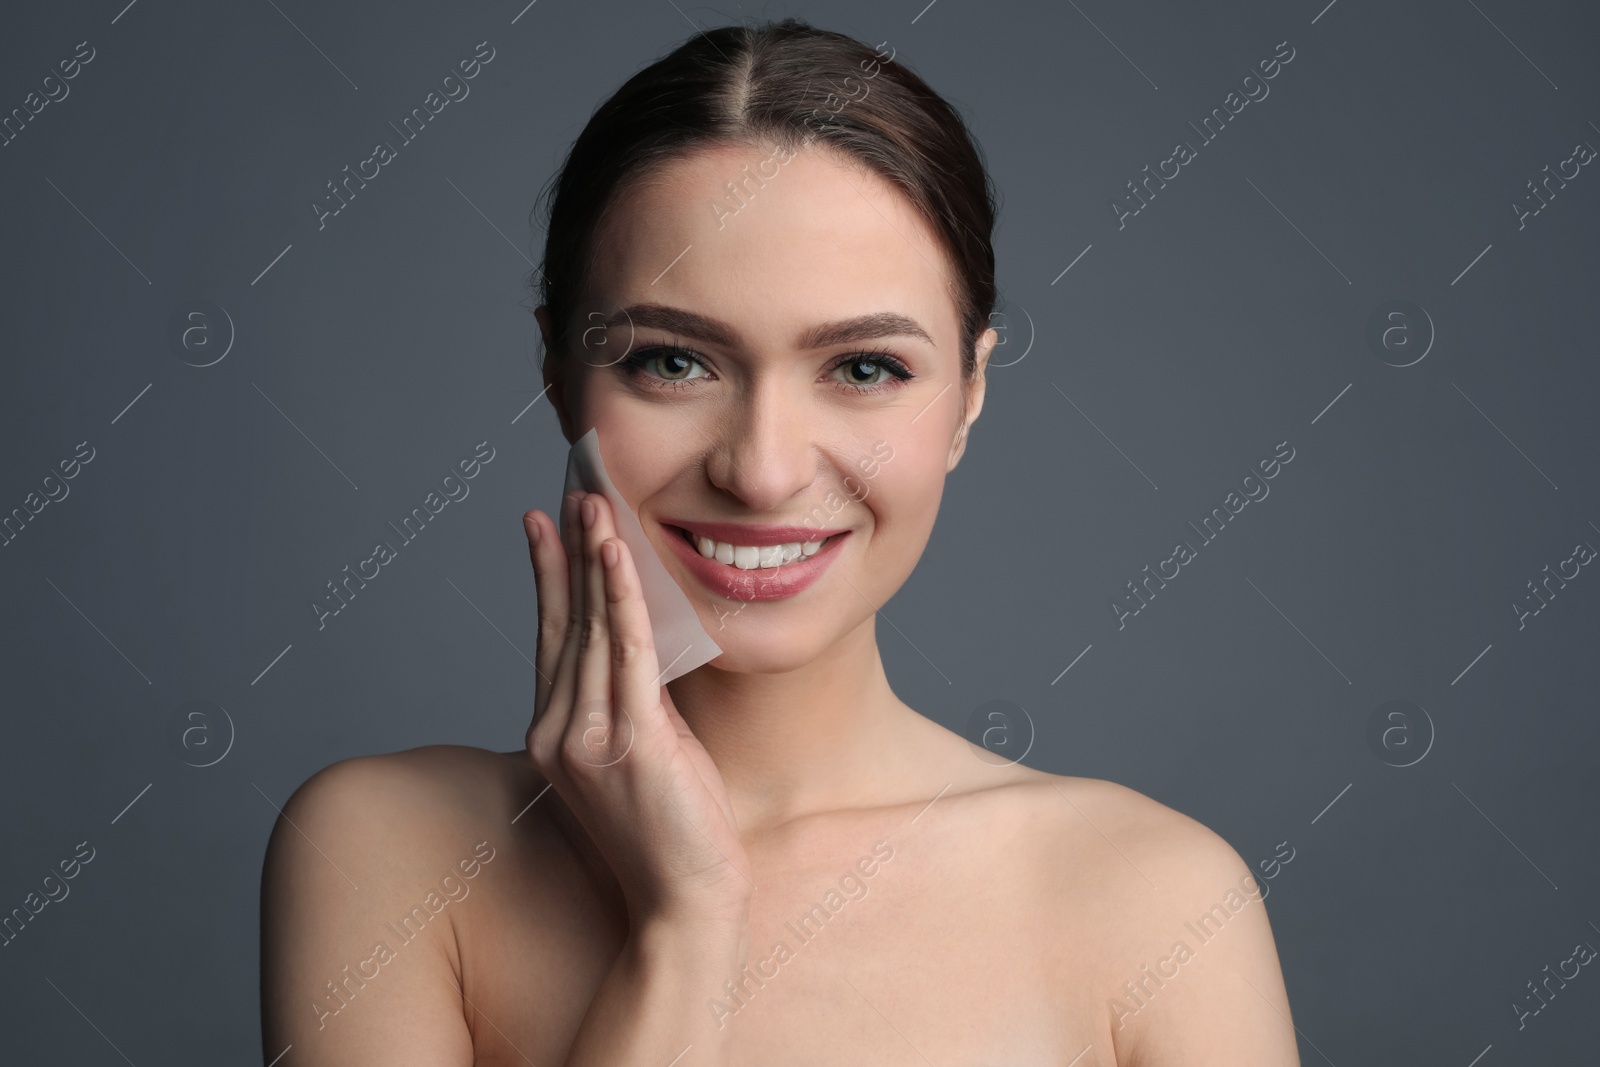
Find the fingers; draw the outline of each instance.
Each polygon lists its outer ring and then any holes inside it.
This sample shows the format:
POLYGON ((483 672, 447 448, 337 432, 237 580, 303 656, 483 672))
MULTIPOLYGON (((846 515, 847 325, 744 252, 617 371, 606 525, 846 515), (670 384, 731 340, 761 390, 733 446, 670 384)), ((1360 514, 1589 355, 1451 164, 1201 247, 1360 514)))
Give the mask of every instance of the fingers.
POLYGON ((542 512, 530 511, 523 516, 524 529, 529 541, 529 552, 535 575, 538 618, 537 635, 535 721, 547 706, 561 649, 568 608, 568 589, 564 574, 566 562, 554 524, 542 512))
POLYGON ((655 717, 665 722, 665 712, 656 710, 661 704, 659 679, 660 669, 647 607, 631 553, 621 538, 613 538, 607 543, 615 548, 615 565, 607 569, 606 600, 611 643, 611 689, 615 706, 632 719, 632 728, 636 733, 655 717))
POLYGON ((611 641, 607 612, 606 571, 600 554, 602 542, 615 534, 609 502, 599 494, 589 494, 584 499, 580 512, 585 570, 583 575, 584 601, 578 639, 577 694, 573 721, 568 732, 577 731, 582 735, 571 740, 585 745, 585 751, 593 762, 606 762, 606 755, 592 751, 609 740, 613 716, 613 702, 610 687, 611 641))
MULTIPOLYGON (((585 602, 583 579, 584 565, 576 494, 564 498, 562 504, 565 514, 559 529, 559 546, 567 571, 563 617, 541 618, 541 625, 548 626, 553 650, 553 669, 546 670, 551 682, 547 702, 529 732, 529 749, 537 764, 547 766, 569 725, 576 688, 576 671, 579 651, 577 633, 585 602)), ((541 660, 551 655, 543 649, 544 636, 541 632, 541 660)))

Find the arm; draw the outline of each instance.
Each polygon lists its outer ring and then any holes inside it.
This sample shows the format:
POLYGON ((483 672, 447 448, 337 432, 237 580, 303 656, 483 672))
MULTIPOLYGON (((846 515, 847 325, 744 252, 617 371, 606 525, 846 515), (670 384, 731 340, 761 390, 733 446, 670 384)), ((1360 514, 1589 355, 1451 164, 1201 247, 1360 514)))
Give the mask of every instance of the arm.
MULTIPOLYGON (((406 942, 390 927, 423 903, 438 881, 432 845, 428 812, 419 810, 417 781, 395 757, 369 757, 337 763, 310 777, 285 804, 272 832, 263 869, 261 904, 261 991, 264 1064, 293 1046, 282 1067, 354 1067, 358 1065, 468 1067, 473 1063, 472 1039, 461 1006, 450 909, 416 921, 416 936, 406 942)), ((470 857, 473 844, 457 842, 454 849, 470 857)))
POLYGON ((723 996, 722 982, 736 978, 744 939, 735 931, 711 926, 698 930, 681 925, 635 930, 595 995, 565 1060, 565 1067, 612 1067, 623 1064, 682 1067, 730 1063, 732 1029, 715 1020, 706 1007, 708 999, 723 996))
MULTIPOLYGON (((466 1020, 453 920, 460 906, 441 897, 440 872, 474 856, 479 820, 460 807, 455 790, 431 788, 427 750, 337 762, 308 779, 287 801, 271 835, 263 872, 261 917, 263 1064, 293 1046, 278 1067, 312 1067, 357 1065, 471 1067, 475 1040, 466 1020)), ((706 1006, 743 962, 748 920, 735 911, 714 918, 650 922, 632 931, 587 1010, 565 1059, 566 1067, 637 1064, 685 1066, 729 1063, 731 1027, 719 1025, 706 1006)), ((494 867, 473 864, 444 889, 468 894, 472 877, 494 878, 494 867)))
POLYGON ((1231 845, 1197 821, 1145 800, 1159 810, 1133 837, 1130 854, 1158 888, 1142 898, 1153 902, 1138 909, 1137 952, 1125 954, 1125 972, 1109 978, 1109 1019, 1121 1067, 1299 1067, 1295 1031, 1274 940, 1263 899, 1264 889, 1231 845))

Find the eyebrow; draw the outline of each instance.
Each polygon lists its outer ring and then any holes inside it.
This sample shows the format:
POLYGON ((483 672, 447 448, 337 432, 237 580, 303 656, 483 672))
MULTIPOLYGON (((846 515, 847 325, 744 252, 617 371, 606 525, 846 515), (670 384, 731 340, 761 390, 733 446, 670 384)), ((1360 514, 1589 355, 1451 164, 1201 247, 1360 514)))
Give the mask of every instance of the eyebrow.
MULTIPOLYGON (((896 312, 877 312, 814 326, 803 332, 797 340, 796 347, 806 350, 891 336, 912 336, 934 345, 933 338, 915 320, 896 312)), ((721 321, 682 309, 654 303, 639 303, 625 307, 605 320, 606 328, 628 324, 662 329, 726 347, 735 347, 738 342, 736 330, 721 321)))

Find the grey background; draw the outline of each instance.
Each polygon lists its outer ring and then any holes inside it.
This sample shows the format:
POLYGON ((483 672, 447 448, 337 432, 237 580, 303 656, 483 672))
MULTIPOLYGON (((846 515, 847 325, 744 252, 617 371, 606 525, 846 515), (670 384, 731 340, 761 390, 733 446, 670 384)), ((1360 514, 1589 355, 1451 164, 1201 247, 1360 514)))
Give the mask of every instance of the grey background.
POLYGON ((959 731, 986 701, 1007 700, 1029 765, 1126 783, 1216 828, 1251 864, 1292 846, 1267 899, 1306 1063, 1591 1063, 1600 1033, 1600 978, 1584 972, 1519 1031, 1512 1003, 1582 940, 1599 946, 1595 700, 1600 582, 1586 569, 1520 630, 1512 604, 1582 541, 1599 546, 1594 413, 1598 176, 1588 166, 1520 229, 1512 205, 1581 141, 1600 146, 1592 8, 1489 0, 1206 5, 824 3, 715 8, 664 3, 193 4, 111 2, 12 9, 0 41, 0 113, 8 114, 85 38, 97 55, 0 155, 5 210, 0 514, 7 514, 85 439, 96 455, 0 554, 4 609, 3 913, 86 839, 96 857, 0 954, 3 1058, 83 1064, 245 1062, 259 1057, 257 881, 275 806, 316 769, 348 756, 442 742, 514 749, 531 713, 534 601, 520 511, 555 504, 566 450, 541 387, 527 278, 542 246, 534 201, 593 108, 631 73, 700 26, 792 13, 895 51, 969 115, 1003 197, 997 249, 1006 328, 986 407, 920 567, 885 611, 878 635, 894 686, 910 704, 959 731), (320 232, 308 203, 486 39, 496 52, 470 88, 320 232), (495 460, 321 632, 308 603, 486 439, 495 460), (1283 441, 1296 450, 1271 487, 1121 630, 1109 605, 1283 441), (1366 343, 1368 316, 1392 298, 1420 304, 1435 336, 1425 359, 1402 369, 1366 343), (168 340, 168 322, 201 299, 225 308, 236 336, 226 359, 197 369, 168 340), (1190 130, 1286 39, 1296 56, 1210 145, 1190 130), (1182 138, 1198 156, 1120 230, 1109 201, 1182 138), (1388 749, 1368 745, 1368 719, 1395 698, 1423 707, 1388 749), (190 700, 226 709, 194 721, 190 700))

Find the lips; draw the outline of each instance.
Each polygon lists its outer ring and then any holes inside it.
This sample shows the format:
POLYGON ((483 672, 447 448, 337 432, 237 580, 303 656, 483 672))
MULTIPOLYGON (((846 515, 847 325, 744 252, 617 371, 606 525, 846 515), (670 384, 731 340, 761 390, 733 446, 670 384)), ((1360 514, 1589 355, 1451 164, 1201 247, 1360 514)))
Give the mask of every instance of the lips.
POLYGON ((671 523, 662 521, 672 551, 684 565, 708 590, 721 596, 742 601, 768 601, 793 597, 817 581, 832 563, 850 530, 819 530, 808 527, 689 522, 671 523), (704 557, 688 539, 689 534, 737 545, 764 546, 823 540, 823 544, 813 556, 772 567, 742 569, 704 557))

